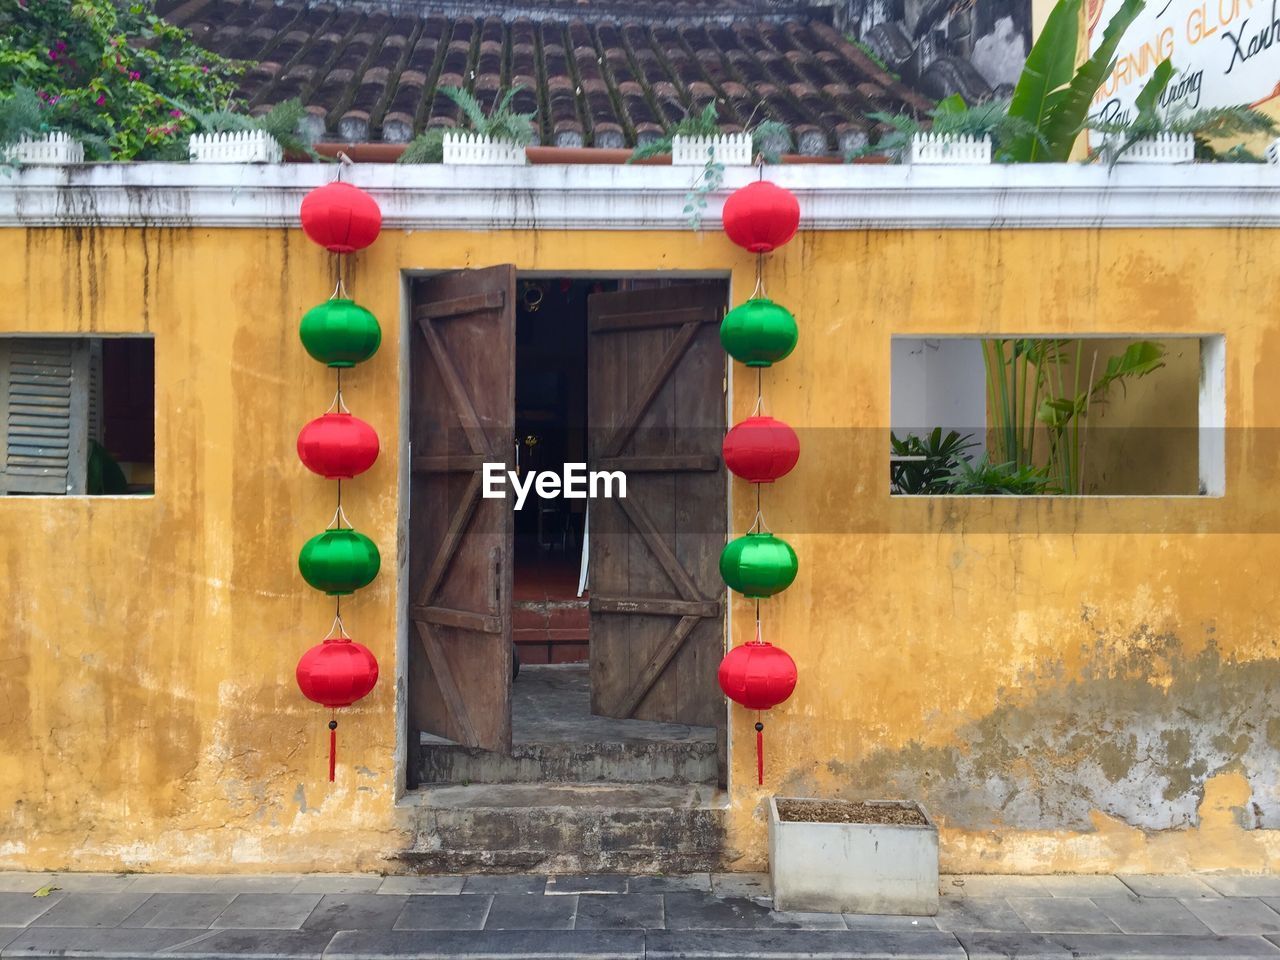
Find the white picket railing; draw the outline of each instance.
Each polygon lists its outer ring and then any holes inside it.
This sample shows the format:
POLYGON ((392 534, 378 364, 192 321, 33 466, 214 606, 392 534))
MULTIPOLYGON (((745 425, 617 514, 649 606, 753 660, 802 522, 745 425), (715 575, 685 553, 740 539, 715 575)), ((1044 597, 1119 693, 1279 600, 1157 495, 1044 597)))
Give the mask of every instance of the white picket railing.
POLYGON ((1274 165, 1280 165, 1280 138, 1276 138, 1268 147, 1266 151, 1266 157, 1269 162, 1274 165))
POLYGON ((84 146, 67 134, 54 132, 38 138, 23 138, 4 149, 4 156, 11 162, 22 164, 71 164, 84 162, 84 146))
POLYGON ((1176 164, 1181 163, 1190 163, 1194 161, 1194 136, 1164 133, 1138 140, 1117 159, 1118 163, 1176 164))
POLYGON ((990 137, 981 137, 928 133, 922 132, 914 135, 911 141, 908 162, 914 164, 987 164, 991 163, 992 145, 990 137))
POLYGON ((267 163, 274 164, 283 162, 283 150, 278 141, 264 131, 253 130, 192 135, 189 142, 189 155, 191 162, 216 163, 267 163))
POLYGON ((701 166, 706 164, 709 158, 723 166, 743 166, 752 164, 752 137, 748 132, 704 137, 674 136, 672 142, 672 165, 677 166, 701 166))
POLYGON ((445 164, 518 166, 527 164, 527 156, 524 146, 468 133, 446 133, 443 142, 443 160, 445 164))

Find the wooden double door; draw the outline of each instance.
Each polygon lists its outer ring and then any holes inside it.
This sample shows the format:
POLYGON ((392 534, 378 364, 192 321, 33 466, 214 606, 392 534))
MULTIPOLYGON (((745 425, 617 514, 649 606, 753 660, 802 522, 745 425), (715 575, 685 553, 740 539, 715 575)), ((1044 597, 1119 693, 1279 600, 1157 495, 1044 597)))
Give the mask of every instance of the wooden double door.
MULTIPOLYGON (((624 471, 627 497, 590 500, 590 666, 593 712, 599 715, 723 727, 725 712, 715 675, 724 645, 724 588, 716 569, 727 526, 727 483, 719 452, 725 421, 725 363, 717 332, 726 304, 726 286, 721 282, 701 282, 590 296, 588 304, 588 469, 624 471)), ((509 752, 511 743, 513 516, 511 501, 482 497, 484 462, 510 464, 514 436, 516 272, 510 264, 437 275, 414 281, 410 351, 409 649, 408 700, 412 745, 423 731, 469 746, 509 752)))

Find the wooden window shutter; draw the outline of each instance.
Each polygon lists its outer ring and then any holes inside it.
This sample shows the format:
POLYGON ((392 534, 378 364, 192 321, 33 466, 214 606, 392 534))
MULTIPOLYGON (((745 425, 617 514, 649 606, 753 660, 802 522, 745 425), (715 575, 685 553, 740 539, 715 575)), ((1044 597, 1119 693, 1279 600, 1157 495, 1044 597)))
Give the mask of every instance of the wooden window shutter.
POLYGON ((90 342, 81 338, 45 337, 37 338, 0 338, 0 494, 85 494, 88 448, 90 342))

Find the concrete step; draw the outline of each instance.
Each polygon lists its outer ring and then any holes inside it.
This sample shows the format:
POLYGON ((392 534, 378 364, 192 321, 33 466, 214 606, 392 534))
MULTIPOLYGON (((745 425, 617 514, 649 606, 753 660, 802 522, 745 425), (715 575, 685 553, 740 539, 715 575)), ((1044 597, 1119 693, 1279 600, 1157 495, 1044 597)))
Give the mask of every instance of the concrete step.
POLYGON ((716 785, 718 773, 715 741, 631 739, 607 742, 575 741, 515 743, 510 756, 446 742, 423 743, 420 756, 418 784, 582 783, 668 783, 716 785))
POLYGON ((414 843, 401 857, 411 868, 430 873, 507 872, 562 873, 683 873, 719 870, 724 864, 724 821, 726 797, 719 789, 698 785, 646 784, 479 784, 467 786, 427 787, 413 792, 414 843))

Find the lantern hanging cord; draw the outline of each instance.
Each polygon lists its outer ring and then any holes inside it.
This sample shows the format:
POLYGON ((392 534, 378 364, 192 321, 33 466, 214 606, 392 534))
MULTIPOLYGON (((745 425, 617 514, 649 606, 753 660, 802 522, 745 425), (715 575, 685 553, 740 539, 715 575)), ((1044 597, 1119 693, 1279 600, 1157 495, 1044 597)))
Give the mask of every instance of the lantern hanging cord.
POLYGON ((342 394, 340 381, 333 400, 327 409, 326 414, 335 411, 346 414, 350 414, 350 410, 346 406, 342 394))
POLYGON ((344 169, 349 166, 353 165, 352 159, 343 151, 337 151, 335 157, 338 162, 335 166, 335 171, 331 182, 341 182, 344 169))
POLYGON ((337 278, 334 291, 329 300, 339 299, 351 299, 345 286, 342 268, 342 255, 337 253, 337 278))
POLYGON ((767 294, 764 283, 763 270, 763 254, 757 254, 756 261, 756 280, 751 299, 755 299, 759 297, 767 297, 767 294))
MULTIPOLYGON (((756 513, 752 525, 749 527, 747 532, 772 533, 771 528, 768 527, 764 519, 762 511, 758 499, 756 513)), ((759 486, 757 483, 757 498, 759 498, 759 486)))
POLYGON ((335 628, 338 632, 337 637, 348 641, 352 639, 347 633, 340 614, 340 597, 337 604, 337 611, 333 622, 323 640, 327 641, 336 638, 333 636, 335 628))
POLYGON ((353 529, 353 525, 346 516, 341 503, 341 495, 339 491, 339 500, 334 515, 326 526, 326 530, 336 529, 334 530, 353 529))
POLYGON ((336 733, 338 724, 336 718, 336 709, 331 709, 331 717, 328 726, 330 732, 329 753, 329 782, 335 782, 336 762, 336 733))
POLYGON ((763 401, 763 397, 759 383, 758 385, 758 393, 756 402, 752 409, 751 416, 763 413, 764 406, 763 401))

